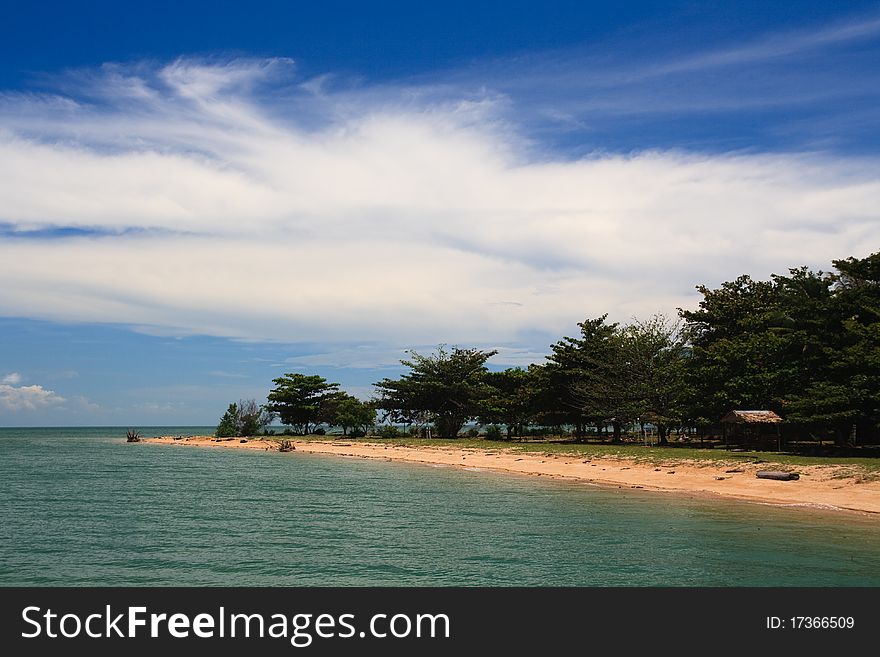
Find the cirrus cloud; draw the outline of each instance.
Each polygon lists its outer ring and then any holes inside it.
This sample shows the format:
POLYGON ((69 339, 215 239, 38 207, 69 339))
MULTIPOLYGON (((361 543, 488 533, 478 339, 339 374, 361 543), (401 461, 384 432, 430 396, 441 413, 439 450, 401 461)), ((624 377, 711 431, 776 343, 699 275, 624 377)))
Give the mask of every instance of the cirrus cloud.
POLYGON ((418 95, 413 88, 348 90, 338 96, 313 81, 297 80, 290 61, 250 60, 214 63, 180 60, 161 67, 116 65, 92 74, 68 96, 5 95, 0 102, 0 222, 5 226, 0 244, 0 305, 7 314, 58 320, 121 323, 152 331, 285 341, 371 341, 399 345, 439 342, 516 343, 531 334, 558 334, 586 316, 609 312, 616 320, 695 303, 694 284, 714 284, 747 271, 759 276, 800 264, 827 267, 831 258, 865 254, 880 241, 880 169, 876 160, 815 153, 759 154, 700 154, 668 149, 567 159, 537 154, 512 121, 503 96, 455 89, 418 95))

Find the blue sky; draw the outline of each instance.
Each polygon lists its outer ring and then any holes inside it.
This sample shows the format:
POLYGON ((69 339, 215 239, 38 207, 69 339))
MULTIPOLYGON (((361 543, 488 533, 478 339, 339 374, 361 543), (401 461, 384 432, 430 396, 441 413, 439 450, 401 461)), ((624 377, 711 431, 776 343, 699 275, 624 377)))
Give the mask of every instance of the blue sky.
POLYGON ((877 251, 880 201, 880 4, 873 2, 590 3, 570 2, 320 3, 9 3, 0 32, 0 425, 213 423, 232 399, 265 396, 272 378, 286 371, 319 372, 365 398, 373 381, 395 373, 404 348, 430 349, 439 342, 501 349, 495 367, 540 361, 549 344, 585 318, 607 312, 620 321, 695 304, 694 284, 716 284, 746 271, 760 277, 800 264, 828 268, 831 259, 877 251))

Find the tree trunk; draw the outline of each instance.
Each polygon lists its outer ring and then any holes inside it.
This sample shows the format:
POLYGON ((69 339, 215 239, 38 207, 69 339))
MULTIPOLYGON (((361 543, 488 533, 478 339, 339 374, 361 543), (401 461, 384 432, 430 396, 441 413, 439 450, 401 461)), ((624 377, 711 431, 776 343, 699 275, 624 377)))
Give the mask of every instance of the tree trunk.
POLYGON ((441 438, 456 438, 466 419, 450 415, 439 417, 437 421, 437 430, 441 438))
POLYGON ((613 431, 613 435, 612 442, 616 443, 621 441, 621 424, 617 419, 612 422, 613 431))
POLYGON ((667 437, 668 431, 667 425, 659 424, 657 426, 658 430, 659 444, 662 445, 668 445, 668 441, 667 437))

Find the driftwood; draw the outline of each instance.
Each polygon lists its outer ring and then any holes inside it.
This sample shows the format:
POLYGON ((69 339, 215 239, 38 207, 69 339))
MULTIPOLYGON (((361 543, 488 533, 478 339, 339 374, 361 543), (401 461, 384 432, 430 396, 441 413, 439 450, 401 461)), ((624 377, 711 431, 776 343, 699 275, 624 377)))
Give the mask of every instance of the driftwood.
POLYGON ((127 442, 139 442, 142 440, 139 431, 131 429, 127 431, 127 442))
POLYGON ((799 474, 797 473, 781 471, 758 471, 756 474, 757 478, 779 480, 784 481, 795 480, 799 480, 799 474))
POLYGON ((287 452, 294 451, 295 447, 290 440, 285 439, 280 441, 279 448, 279 452, 287 452))

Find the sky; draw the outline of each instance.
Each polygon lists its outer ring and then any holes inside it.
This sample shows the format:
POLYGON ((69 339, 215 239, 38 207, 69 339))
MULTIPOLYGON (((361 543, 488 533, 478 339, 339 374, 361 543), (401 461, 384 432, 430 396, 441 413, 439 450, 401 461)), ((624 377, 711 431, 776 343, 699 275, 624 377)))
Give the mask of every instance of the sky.
POLYGON ((773 2, 332 2, 6 2, 0 24, 0 426, 215 424, 231 400, 265 398, 274 378, 288 372, 318 373, 367 399, 376 380, 400 374, 405 349, 429 352, 441 343, 498 350, 492 368, 540 363, 554 341, 577 331, 577 322, 604 314, 621 323, 698 304, 698 284, 717 285, 746 272, 758 278, 801 265, 828 271, 832 260, 878 251, 880 231, 880 2, 773 2))

